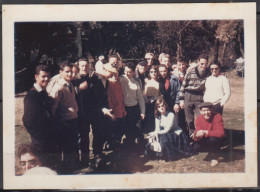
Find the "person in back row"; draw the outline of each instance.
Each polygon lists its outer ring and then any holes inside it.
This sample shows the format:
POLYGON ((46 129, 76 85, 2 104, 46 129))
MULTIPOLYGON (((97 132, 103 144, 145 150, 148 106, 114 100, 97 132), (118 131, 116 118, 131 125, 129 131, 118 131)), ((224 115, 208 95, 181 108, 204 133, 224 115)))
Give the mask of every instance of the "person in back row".
POLYGON ((195 131, 194 122, 194 114, 199 117, 200 111, 198 105, 203 102, 203 97, 205 89, 205 83, 206 79, 209 75, 208 71, 205 69, 207 69, 208 59, 208 55, 206 54, 201 54, 199 57, 199 63, 196 67, 191 69, 185 76, 181 87, 179 96, 180 104, 180 108, 184 108, 186 121, 188 126, 190 136, 195 131))
POLYGON ((212 63, 214 64, 210 64, 210 68, 211 72, 212 75, 207 78, 205 84, 205 88, 206 88, 203 100, 206 102, 211 102, 213 105, 213 109, 212 107, 213 112, 222 114, 224 105, 228 100, 230 96, 230 88, 228 79, 223 75, 220 74, 220 69, 221 71, 220 64, 218 63, 212 63))
POLYGON ((122 87, 124 97, 124 101, 125 107, 127 113, 126 118, 126 142, 130 150, 134 146, 135 140, 138 136, 138 129, 136 125, 140 118, 144 121, 145 115, 145 104, 141 86, 141 84, 140 80, 134 77, 134 73, 135 67, 133 63, 131 62, 127 62, 124 71, 124 75, 120 77, 120 80, 122 87))
POLYGON ((141 61, 137 64, 135 72, 135 77, 139 79, 140 79, 142 88, 142 92, 144 89, 145 82, 145 78, 146 78, 148 74, 147 73, 147 69, 148 63, 145 59, 144 61, 141 61))

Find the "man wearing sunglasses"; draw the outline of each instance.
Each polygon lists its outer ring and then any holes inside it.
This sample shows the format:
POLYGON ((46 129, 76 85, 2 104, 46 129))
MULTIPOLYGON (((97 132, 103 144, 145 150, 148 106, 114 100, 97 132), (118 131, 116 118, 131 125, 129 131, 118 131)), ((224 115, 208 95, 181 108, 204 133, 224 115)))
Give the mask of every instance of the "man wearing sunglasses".
POLYGON ((213 105, 213 109, 212 107, 213 112, 222 114, 223 112, 223 107, 224 105, 228 100, 230 96, 231 90, 230 92, 230 87, 228 79, 223 75, 220 72, 221 68, 219 63, 214 63, 210 65, 210 70, 212 75, 209 77, 207 79, 205 83, 206 90, 205 91, 204 98, 203 98, 205 102, 211 102, 213 105))

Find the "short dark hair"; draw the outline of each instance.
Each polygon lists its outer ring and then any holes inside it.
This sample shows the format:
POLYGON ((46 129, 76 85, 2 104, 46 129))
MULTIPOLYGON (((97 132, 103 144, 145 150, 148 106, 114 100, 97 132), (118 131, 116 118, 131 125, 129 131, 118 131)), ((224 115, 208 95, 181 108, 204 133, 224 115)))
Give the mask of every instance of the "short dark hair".
POLYGON ((181 62, 179 63, 183 62, 187 64, 188 62, 188 61, 185 57, 181 56, 177 59, 177 62, 181 62))
POLYGON ((60 67, 61 72, 62 71, 66 68, 64 67, 68 67, 72 68, 73 66, 71 62, 67 61, 63 61, 59 64, 60 67))
POLYGON ((161 64, 158 66, 158 70, 160 67, 163 67, 167 69, 168 71, 168 68, 165 64, 161 64))
POLYGON ((133 62, 127 62, 125 66, 126 67, 127 67, 133 70, 134 73, 135 69, 135 66, 133 62))
POLYGON ((39 71, 44 71, 48 73, 50 73, 50 70, 48 66, 44 65, 38 65, 37 67, 36 65, 35 71, 35 75, 37 75, 41 72, 39 71))
POLYGON ((81 61, 87 61, 85 62, 89 63, 88 59, 85 57, 81 57, 80 59, 79 57, 77 64, 81 61))
POLYGON ((41 151, 40 147, 37 145, 29 144, 25 144, 21 146, 18 150, 18 156, 20 159, 22 155, 28 153, 32 154, 38 157, 40 155, 41 151))
POLYGON ((201 60, 199 59, 204 59, 208 60, 208 54, 204 53, 202 53, 200 54, 198 59, 201 60))
POLYGON ((211 67, 211 65, 217 65, 221 70, 221 66, 219 62, 213 62, 215 63, 211 63, 209 67, 211 67))

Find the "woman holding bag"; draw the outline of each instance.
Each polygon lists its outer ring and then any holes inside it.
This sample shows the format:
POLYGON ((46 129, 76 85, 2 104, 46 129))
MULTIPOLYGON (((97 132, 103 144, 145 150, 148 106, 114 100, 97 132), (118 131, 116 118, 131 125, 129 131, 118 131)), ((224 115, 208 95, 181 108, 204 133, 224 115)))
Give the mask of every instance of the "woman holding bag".
MULTIPOLYGON (((158 135, 158 139, 161 146, 161 150, 160 152, 156 151, 156 156, 163 157, 166 161, 170 161, 174 160, 179 156, 177 155, 182 154, 187 156, 192 155, 192 149, 189 143, 189 141, 187 137, 182 130, 177 124, 176 120, 175 119, 174 113, 166 111, 167 104, 166 103, 163 99, 158 99, 155 104, 155 131, 150 133, 148 137, 152 138, 153 137, 157 138, 156 137, 156 135, 158 135)), ((146 147, 145 155, 146 153, 146 155, 152 152, 153 148, 149 142, 146 147)))

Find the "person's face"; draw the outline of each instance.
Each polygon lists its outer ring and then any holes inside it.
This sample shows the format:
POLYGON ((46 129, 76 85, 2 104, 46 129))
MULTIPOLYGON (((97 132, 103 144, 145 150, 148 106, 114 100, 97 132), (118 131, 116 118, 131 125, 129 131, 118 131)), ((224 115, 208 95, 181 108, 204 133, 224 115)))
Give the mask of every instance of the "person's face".
POLYGON ((133 78, 134 74, 133 70, 130 68, 126 66, 124 70, 125 75, 129 78, 133 78))
POLYGON ((89 65, 87 61, 80 61, 79 64, 80 74, 84 75, 88 75, 87 74, 89 70, 89 65))
POLYGON ((118 62, 118 59, 114 57, 110 57, 112 58, 109 58, 109 63, 113 64, 118 62))
POLYGON ((113 73, 104 68, 103 72, 104 70, 104 75, 106 78, 107 79, 111 78, 113 75, 113 73))
POLYGON ((40 71, 39 74, 35 75, 36 84, 38 84, 42 89, 46 89, 46 88, 48 84, 50 79, 50 75, 49 73, 44 71, 40 71))
POLYGON ((24 153, 26 154, 22 154, 20 160, 20 164, 22 168, 22 169, 24 172, 28 170, 37 166, 41 166, 41 163, 38 158, 34 155, 30 153, 24 153))
POLYGON ((220 69, 218 65, 211 65, 210 68, 211 72, 213 76, 218 76, 220 72, 220 69))
POLYGON ((166 112, 166 108, 165 104, 162 103, 158 105, 157 107, 158 111, 162 114, 165 114, 166 112))
POLYGON ((177 66, 178 70, 184 73, 185 72, 187 68, 187 64, 184 62, 177 62, 177 66))
POLYGON ((148 64, 148 66, 152 65, 153 61, 153 56, 151 55, 146 55, 145 58, 147 60, 148 64))
POLYGON ((151 79, 156 79, 158 74, 157 71, 158 70, 156 70, 152 68, 152 70, 151 68, 149 72, 151 79))
POLYGON ((204 107, 200 109, 200 113, 203 115, 206 120, 209 120, 212 114, 211 108, 205 107, 204 107))
POLYGON ((147 66, 138 65, 138 70, 140 74, 145 74, 145 73, 147 70, 147 66))
POLYGON ((166 67, 159 67, 159 73, 160 77, 162 77, 164 79, 167 77, 168 71, 166 67))
POLYGON ((169 69, 170 65, 170 59, 166 57, 163 57, 161 61, 161 64, 163 64, 167 66, 169 69))
POLYGON ((77 68, 75 67, 73 67, 72 70, 72 80, 74 80, 79 72, 77 68))
POLYGON ((202 58, 199 60, 199 68, 203 71, 205 71, 207 66, 207 60, 202 58))
POLYGON ((67 68, 66 66, 62 72, 61 70, 61 76, 65 81, 70 82, 72 79, 72 68, 67 66, 67 68))

